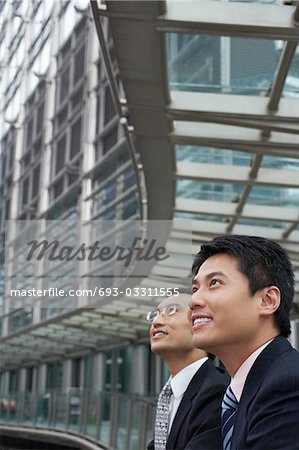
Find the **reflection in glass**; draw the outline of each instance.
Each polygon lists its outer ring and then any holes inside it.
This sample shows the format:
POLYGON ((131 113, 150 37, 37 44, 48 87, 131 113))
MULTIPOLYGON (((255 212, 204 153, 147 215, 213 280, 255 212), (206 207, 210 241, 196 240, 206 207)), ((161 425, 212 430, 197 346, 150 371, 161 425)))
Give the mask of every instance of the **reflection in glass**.
POLYGON ((231 150, 224 150, 216 148, 176 145, 176 155, 177 161, 196 162, 196 163, 211 164, 235 165, 242 166, 250 166, 252 162, 252 154, 248 152, 235 151, 231 150))
POLYGON ((273 82, 282 47, 280 41, 260 39, 253 39, 234 37, 219 37, 219 36, 167 33, 166 37, 168 68, 168 76, 171 90, 195 91, 200 92, 219 92, 235 94, 256 95, 267 95, 270 87, 273 82))
POLYGON ((284 207, 289 206, 294 206, 298 207, 299 201, 299 189, 291 189, 272 187, 266 187, 256 186, 252 188, 252 189, 248 199, 248 204, 259 204, 284 207))
POLYGON ((213 183, 201 181, 181 180, 177 180, 177 198, 186 198, 204 200, 230 202, 236 203, 239 199, 239 196, 242 192, 244 188, 243 184, 221 183, 213 183))

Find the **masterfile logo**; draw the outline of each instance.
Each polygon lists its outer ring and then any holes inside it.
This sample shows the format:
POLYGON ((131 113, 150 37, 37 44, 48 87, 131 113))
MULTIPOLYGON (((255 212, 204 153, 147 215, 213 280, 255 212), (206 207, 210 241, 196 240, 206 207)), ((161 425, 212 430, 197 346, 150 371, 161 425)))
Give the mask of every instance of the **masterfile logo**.
POLYGON ((92 307, 96 304, 108 306, 116 299, 133 296, 143 301, 160 294, 163 289, 177 286, 177 276, 183 272, 187 273, 192 264, 192 238, 191 225, 185 219, 183 224, 178 223, 174 226, 172 221, 150 221, 144 222, 140 220, 125 221, 109 220, 98 220, 82 221, 74 219, 54 220, 40 219, 28 222, 20 221, 10 221, 6 222, 5 247, 5 291, 11 308, 36 307, 52 310, 86 307, 92 307), (182 252, 190 256, 190 260, 186 262, 186 256, 182 257, 182 252))
POLYGON ((99 260, 102 261, 116 260, 115 261, 124 261, 124 267, 128 267, 132 261, 148 261, 153 260, 156 262, 163 261, 171 257, 166 252, 166 247, 157 245, 157 239, 143 239, 139 237, 135 237, 132 243, 128 248, 118 245, 112 247, 105 245, 101 246, 99 241, 95 241, 90 247, 85 242, 76 247, 65 245, 58 240, 49 241, 45 240, 40 241, 34 240, 27 243, 29 247, 29 251, 26 257, 27 262, 34 258, 39 261, 45 257, 50 261, 73 261, 71 260, 82 261, 86 260, 91 261, 99 260))

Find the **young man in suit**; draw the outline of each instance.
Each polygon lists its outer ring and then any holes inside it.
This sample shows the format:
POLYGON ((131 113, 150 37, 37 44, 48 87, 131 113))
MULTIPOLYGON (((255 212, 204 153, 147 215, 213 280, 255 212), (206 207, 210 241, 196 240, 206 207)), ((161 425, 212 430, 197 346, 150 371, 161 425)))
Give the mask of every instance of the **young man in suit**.
POLYGON ((171 374, 170 381, 171 390, 167 412, 163 409, 164 419, 166 419, 165 436, 161 436, 161 430, 163 426, 160 421, 159 414, 161 398, 161 393, 158 402, 154 435, 154 440, 149 443, 148 449, 162 450, 195 450, 222 449, 221 428, 221 402, 229 380, 228 374, 221 369, 215 367, 213 358, 208 356, 205 351, 194 348, 192 341, 192 333, 188 315, 191 298, 190 293, 181 293, 177 295, 173 295, 163 300, 155 310, 150 312, 147 317, 152 323, 150 329, 150 338, 151 350, 162 358, 166 363, 171 374))
POLYGON ((194 337, 193 344, 217 355, 225 365, 232 378, 222 405, 223 450, 262 450, 290 450, 299 449, 299 354, 290 344, 287 339, 291 331, 289 317, 294 294, 294 276, 290 260, 281 246, 271 240, 252 236, 233 235, 220 236, 201 246, 200 252, 196 255, 193 267, 193 295, 190 315, 194 337))

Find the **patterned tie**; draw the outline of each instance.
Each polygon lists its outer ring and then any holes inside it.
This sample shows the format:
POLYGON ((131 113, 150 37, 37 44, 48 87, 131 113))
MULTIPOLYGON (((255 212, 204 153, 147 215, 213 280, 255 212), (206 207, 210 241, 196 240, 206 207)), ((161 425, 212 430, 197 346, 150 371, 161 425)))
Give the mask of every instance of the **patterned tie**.
POLYGON ((168 434, 168 428, 170 408, 170 398, 172 394, 171 384, 169 379, 168 382, 164 386, 159 396, 157 405, 155 425, 155 436, 154 438, 155 450, 166 450, 166 445, 168 434))
POLYGON ((238 402, 230 386, 226 390, 222 403, 222 414, 221 418, 222 426, 223 450, 231 450, 231 442, 235 420, 238 404, 238 402))

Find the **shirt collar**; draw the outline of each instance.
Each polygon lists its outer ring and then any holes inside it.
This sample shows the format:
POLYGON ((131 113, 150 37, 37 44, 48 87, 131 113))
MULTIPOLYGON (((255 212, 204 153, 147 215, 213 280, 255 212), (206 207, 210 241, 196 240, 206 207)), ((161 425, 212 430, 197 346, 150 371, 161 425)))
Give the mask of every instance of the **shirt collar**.
POLYGON ((232 378, 230 386, 238 401, 239 402, 242 394, 246 379, 251 368, 259 355, 270 343, 273 339, 267 342, 260 347, 249 356, 239 368, 235 374, 232 378))
POLYGON ((174 398, 178 398, 182 396, 186 390, 191 380, 195 374, 199 369, 208 359, 208 357, 204 357, 192 363, 185 367, 173 377, 170 378, 170 381, 174 398))

